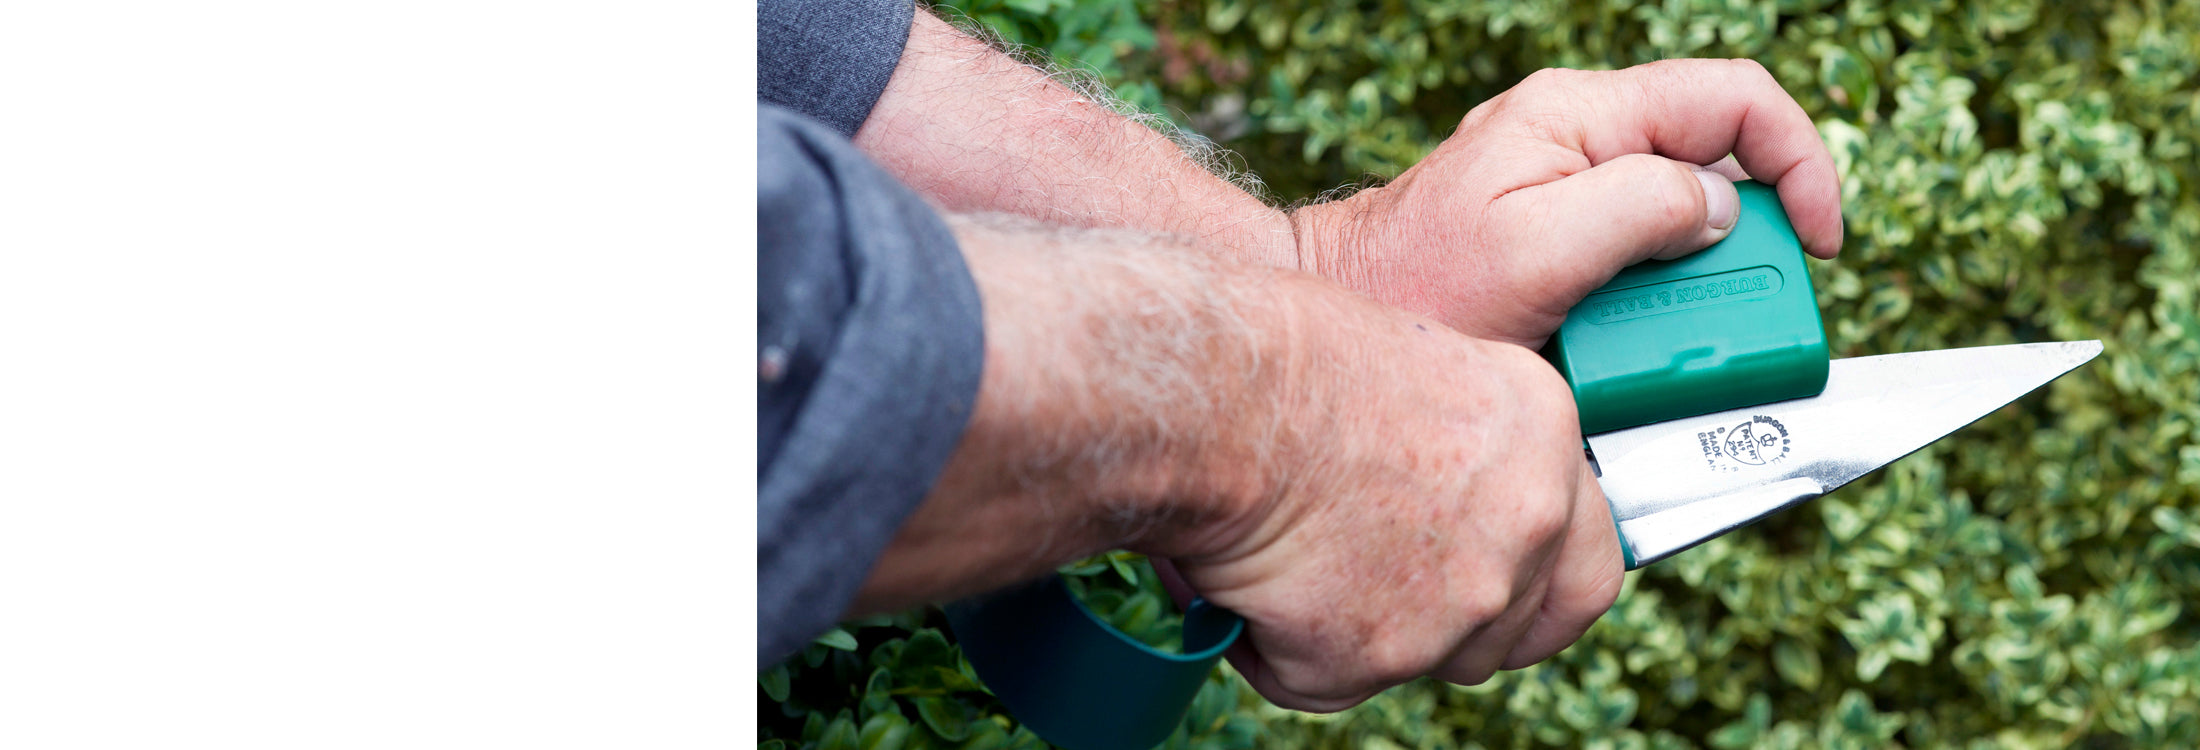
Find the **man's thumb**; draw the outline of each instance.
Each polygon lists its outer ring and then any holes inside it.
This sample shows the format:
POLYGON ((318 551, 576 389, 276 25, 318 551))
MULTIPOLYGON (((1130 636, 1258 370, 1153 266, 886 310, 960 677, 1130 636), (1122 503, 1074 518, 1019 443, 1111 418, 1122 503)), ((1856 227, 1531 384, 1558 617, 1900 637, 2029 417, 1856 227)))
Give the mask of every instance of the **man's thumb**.
POLYGON ((1649 154, 1629 154, 1550 183, 1515 191, 1502 198, 1499 213, 1544 226, 1516 227, 1516 238, 1537 245, 1551 263, 1544 266, 1583 276, 1562 281, 1585 294, 1624 267, 1646 259, 1675 259, 1709 246, 1730 234, 1739 214, 1739 196, 1730 179, 1711 170, 1649 154))

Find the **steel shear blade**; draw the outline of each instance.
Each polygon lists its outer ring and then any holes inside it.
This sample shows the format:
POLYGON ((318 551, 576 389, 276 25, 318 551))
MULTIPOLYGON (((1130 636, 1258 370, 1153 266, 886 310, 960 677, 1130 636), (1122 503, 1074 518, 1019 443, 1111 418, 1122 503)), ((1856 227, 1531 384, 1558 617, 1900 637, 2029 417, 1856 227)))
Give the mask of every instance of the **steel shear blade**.
POLYGON ((1588 435, 1588 451, 1615 517, 1629 570, 1642 567, 1801 502, 1824 495, 1976 421, 2098 356, 2103 344, 2094 340, 1965 348, 1842 359, 1831 362, 1827 385, 1821 395, 1588 435))

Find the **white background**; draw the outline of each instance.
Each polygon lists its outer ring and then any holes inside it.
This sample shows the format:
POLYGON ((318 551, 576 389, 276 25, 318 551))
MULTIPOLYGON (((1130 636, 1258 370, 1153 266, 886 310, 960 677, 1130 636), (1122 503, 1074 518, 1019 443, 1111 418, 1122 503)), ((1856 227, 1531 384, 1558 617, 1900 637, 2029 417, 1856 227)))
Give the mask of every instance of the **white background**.
POLYGON ((0 748, 722 747, 753 742, 754 638, 753 388, 744 368, 753 350, 753 9, 742 5, 378 0, 367 3, 219 2, 12 2, 0 11, 0 748))

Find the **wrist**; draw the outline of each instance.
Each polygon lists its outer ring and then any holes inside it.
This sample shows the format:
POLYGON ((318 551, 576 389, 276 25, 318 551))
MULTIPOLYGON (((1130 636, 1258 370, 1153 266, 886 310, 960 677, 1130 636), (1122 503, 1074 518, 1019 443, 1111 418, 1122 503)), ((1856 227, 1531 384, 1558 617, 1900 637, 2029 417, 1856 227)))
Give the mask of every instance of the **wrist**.
POLYGON ((1297 297, 1311 278, 1289 270, 1240 266, 1208 286, 1208 292, 1228 299, 1229 345, 1211 348, 1220 355, 1212 361, 1205 381, 1192 389, 1203 403, 1195 435, 1166 452, 1164 494, 1151 498, 1152 524, 1123 540, 1120 546, 1161 557, 1199 556, 1223 549, 1266 515, 1278 483, 1285 479, 1285 456, 1295 453, 1288 448, 1298 437, 1292 416, 1302 405, 1301 312, 1297 297))
POLYGON ((1274 439, 1276 384, 1290 350, 1290 295, 1272 285, 1300 274, 1239 263, 1143 234, 1038 227, 1004 217, 951 219, 979 287, 984 306, 987 354, 979 398, 961 444, 918 516, 910 520, 874 579, 882 588, 920 588, 923 579, 962 581, 976 590, 1040 573, 1057 564, 1119 546, 1168 554, 1236 517, 1266 493, 1265 439, 1274 439))
POLYGON ((1336 427, 1337 384, 1326 377, 1322 357, 1340 354, 1350 360, 1349 342, 1337 340, 1329 320, 1367 302, 1316 276, 1292 271, 1247 268, 1231 283, 1213 286, 1235 289, 1237 319, 1243 332, 1241 355, 1205 387, 1216 405, 1202 429, 1202 448, 1177 453, 1168 495, 1156 516, 1168 519, 1121 546, 1153 556, 1192 560, 1232 555, 1292 513, 1284 501, 1293 485, 1321 455, 1321 443, 1336 427))
POLYGON ((1264 267, 1281 269, 1306 270, 1295 223, 1291 212, 1256 203, 1259 214, 1249 217, 1238 225, 1244 228, 1237 232, 1233 242, 1224 242, 1225 246, 1217 249, 1223 254, 1238 257, 1264 267))
POLYGON ((1360 255, 1354 250, 1369 230, 1369 205, 1378 200, 1383 188, 1370 188, 1343 199, 1301 206, 1288 212, 1299 269, 1362 292, 1373 289, 1374 279, 1368 278, 1368 269, 1352 260, 1360 255))

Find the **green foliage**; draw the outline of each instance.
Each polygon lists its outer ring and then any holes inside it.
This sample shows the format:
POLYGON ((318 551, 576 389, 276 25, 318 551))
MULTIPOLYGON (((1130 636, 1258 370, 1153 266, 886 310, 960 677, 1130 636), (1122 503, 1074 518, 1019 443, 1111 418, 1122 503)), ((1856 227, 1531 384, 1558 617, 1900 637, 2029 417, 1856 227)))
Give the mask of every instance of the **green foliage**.
POLYGON ((1140 555, 1123 551, 1114 551, 1061 569, 1070 590, 1089 609, 1123 633, 1148 645, 1170 651, 1181 651, 1183 623, 1156 576, 1140 555))
MULTIPOLYGON (((877 750, 955 748, 966 750, 1041 749, 1049 746, 1029 731, 1017 726, 978 680, 935 610, 853 621, 821 637, 791 659, 760 674, 762 747, 877 750)), ((1160 613, 1171 606, 1148 567, 1126 553, 1114 553, 1064 569, 1080 579, 1086 600, 1128 632, 1158 644, 1180 635, 1180 621, 1165 622, 1160 613)), ((1176 750, 1198 747, 1251 747, 1262 721, 1248 710, 1259 698, 1232 673, 1219 669, 1194 701, 1183 726, 1165 745, 1176 750)))
MULTIPOLYGON (((1672 57, 1751 57, 1763 62, 1816 119, 1841 168, 1849 239, 1842 259, 1813 269, 1832 343, 1842 356, 2057 339, 2104 339, 2103 359, 1945 441, 1835 494, 1632 575, 1618 604, 1579 643, 1548 662, 1469 688, 1415 682, 1341 715, 1311 716, 1272 708, 1227 673, 1212 680, 1172 747, 1536 748, 2200 747, 2200 617, 2184 605, 2200 599, 2200 86, 2200 4, 1919 0, 1664 0, 1658 3, 1467 0, 976 1, 965 7, 1009 38, 1085 60, 1130 100, 1225 140, 1283 198, 1302 197, 1367 174, 1392 176, 1425 154, 1475 104, 1542 67, 1612 68, 1672 57)), ((765 739, 789 747, 1036 747, 973 681, 935 619, 915 614, 860 623, 763 676, 765 739)), ((1123 588, 1118 608, 1154 591, 1123 588)))

